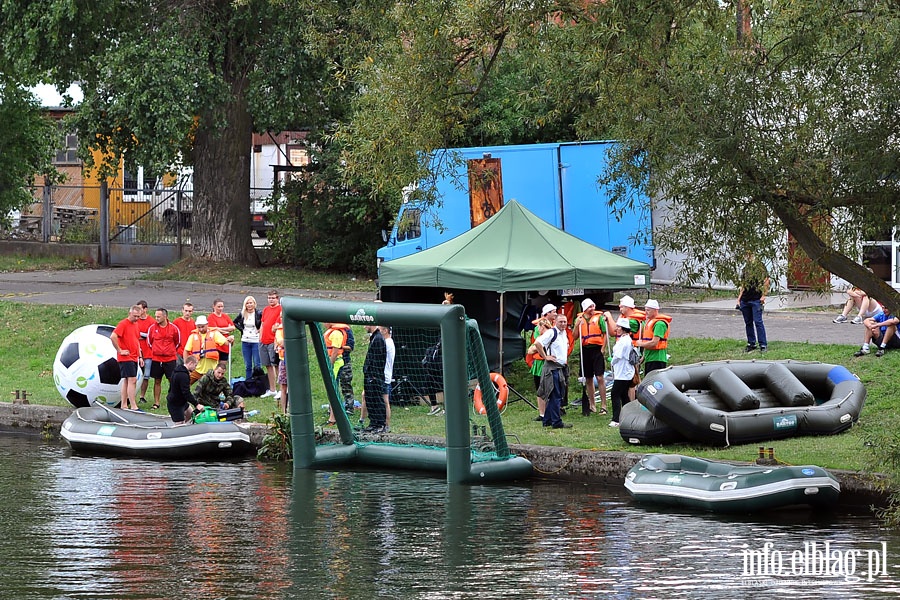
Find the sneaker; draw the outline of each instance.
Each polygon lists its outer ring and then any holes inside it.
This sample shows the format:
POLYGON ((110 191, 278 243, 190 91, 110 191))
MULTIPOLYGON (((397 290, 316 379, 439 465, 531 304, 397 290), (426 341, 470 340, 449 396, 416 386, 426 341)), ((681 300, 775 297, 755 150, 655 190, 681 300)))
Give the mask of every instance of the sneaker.
POLYGON ((767 351, 767 347, 765 346, 760 346, 759 349, 761 353, 766 353, 767 351))
POLYGON ((756 350, 757 348, 758 347, 754 344, 748 344, 745 349, 745 352, 748 353, 756 350))
POLYGON ((869 354, 869 349, 865 348, 860 348, 860 350, 859 350, 852 355, 855 357, 860 357, 869 354))
POLYGON ((619 422, 612 421, 609 423, 609 427, 618 428, 619 426, 619 422))
POLYGON ((862 317, 858 316, 857 316, 851 320, 851 323, 854 324, 862 324, 863 320, 862 317))
POLYGON ((383 426, 379 432, 380 433, 390 433, 390 426, 386 425, 384 426, 383 426))
POLYGON ((140 397, 139 399, 139 403, 141 404, 146 403, 146 398, 144 397, 140 397))
POLYGON ((885 348, 879 348, 877 352, 875 354, 876 357, 880 357, 884 356, 885 352, 885 348))
POLYGON ((260 396, 260 398, 264 398, 271 397, 275 396, 275 392, 271 390, 268 390, 260 396))
POLYGON ((431 409, 427 415, 432 416, 440 414, 441 408, 439 405, 434 405, 431 409))
POLYGON ((280 400, 282 396, 282 392, 279 390, 273 394, 274 399, 276 400, 280 400))
POLYGON ((553 425, 552 428, 555 429, 564 429, 573 428, 573 424, 569 423, 564 423, 564 422, 557 425, 553 425))
POLYGON ((542 422, 544 419, 544 417, 539 415, 533 419, 533 421, 538 422, 542 422))
POLYGON ((848 322, 848 321, 847 317, 842 314, 834 319, 833 318, 833 323, 837 324, 844 323, 848 322))

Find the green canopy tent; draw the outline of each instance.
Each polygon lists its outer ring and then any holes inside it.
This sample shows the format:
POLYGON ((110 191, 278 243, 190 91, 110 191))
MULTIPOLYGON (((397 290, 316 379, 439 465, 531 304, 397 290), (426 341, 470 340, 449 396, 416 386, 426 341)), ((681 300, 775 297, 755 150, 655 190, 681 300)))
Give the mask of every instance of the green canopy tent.
MULTIPOLYGON (((467 232, 430 249, 381 264, 379 278, 383 299, 390 301, 420 301, 404 295, 403 288, 435 288, 455 291, 457 301, 465 304, 469 316, 478 319, 477 309, 461 298, 460 289, 499 293, 500 312, 498 344, 499 365, 503 365, 503 323, 506 313, 504 298, 506 292, 524 292, 547 289, 617 290, 649 287, 650 280, 650 265, 603 250, 569 234, 542 220, 512 199, 491 218, 467 232)), ((598 219, 598 226, 605 226, 606 219, 598 219)), ((441 301, 436 293, 433 301, 441 301)))

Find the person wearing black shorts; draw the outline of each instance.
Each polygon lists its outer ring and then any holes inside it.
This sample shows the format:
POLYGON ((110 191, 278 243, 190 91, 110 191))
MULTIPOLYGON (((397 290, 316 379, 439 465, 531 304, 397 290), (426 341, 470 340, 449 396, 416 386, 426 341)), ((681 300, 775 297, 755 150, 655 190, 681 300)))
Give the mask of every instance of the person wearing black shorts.
POLYGON ((582 416, 588 416, 592 413, 597 411, 595 399, 595 378, 602 387, 600 414, 607 414, 604 374, 605 367, 604 345, 606 341, 606 333, 615 329, 610 312, 601 313, 597 310, 594 302, 589 298, 585 298, 581 304, 583 312, 577 316, 574 325, 574 332, 581 342, 581 374, 582 382, 585 388, 586 398, 582 400, 582 416))

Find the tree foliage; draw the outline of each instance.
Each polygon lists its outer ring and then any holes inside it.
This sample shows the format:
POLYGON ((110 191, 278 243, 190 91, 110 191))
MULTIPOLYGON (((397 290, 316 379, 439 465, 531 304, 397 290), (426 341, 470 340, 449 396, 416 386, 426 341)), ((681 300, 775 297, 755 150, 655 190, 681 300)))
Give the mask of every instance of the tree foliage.
MULTIPOLYGON (((784 266, 785 227, 809 257, 826 270, 859 285, 898 310, 898 294, 856 262, 861 239, 880 239, 899 222, 898 186, 900 69, 900 12, 894 4, 874 1, 796 0, 787 2, 651 1, 594 3, 588 19, 575 28, 568 58, 574 73, 560 78, 582 91, 593 90, 593 103, 569 105, 579 112, 576 126, 583 136, 603 132, 623 141, 618 160, 606 177, 613 183, 642 183, 651 197, 664 200, 670 208, 666 222, 656 224, 656 242, 661 249, 685 252, 683 275, 687 280, 702 275, 733 281, 748 251, 784 266), (735 27, 742 8, 748 9, 745 29, 735 27)), ((563 104, 569 94, 558 94, 556 99, 563 104)))
POLYGON ((33 183, 36 174, 54 175, 51 160, 58 141, 57 131, 53 123, 41 113, 40 107, 30 92, 0 75, 0 224, 4 223, 10 210, 21 209, 34 200, 27 186, 33 183))
POLYGON ((470 140, 473 132, 503 135, 512 121, 531 129, 539 140, 543 123, 581 139, 620 139, 617 159, 601 181, 617 191, 612 214, 638 200, 637 189, 669 209, 653 231, 658 249, 683 253, 682 279, 714 278, 734 282, 746 255, 751 252, 784 269, 788 232, 817 265, 861 287, 899 311, 898 294, 858 263, 861 239, 880 238, 898 223, 898 125, 900 16, 896 2, 826 0, 755 1, 751 0, 611 0, 591 3, 418 3, 399 9, 397 42, 381 47, 359 71, 363 86, 352 122, 341 132, 347 139, 349 168, 373 174, 379 185, 413 180, 423 174, 422 152, 470 140), (497 107, 512 106, 509 121, 497 107))
POLYGON ((85 92, 75 120, 84 146, 84 158, 89 161, 88 147, 101 150, 106 162, 96 165, 104 174, 116 169, 121 156, 129 163, 159 168, 188 163, 194 167, 193 251, 196 258, 251 263, 256 261, 249 230, 249 153, 252 131, 316 126, 330 117, 318 84, 327 70, 326 62, 307 53, 308 3, 279 0, 157 0, 150 2, 99 0, 87 3, 74 0, 48 0, 31 3, 0 1, 0 22, 3 39, 22 71, 41 73, 62 87, 76 80, 85 92))

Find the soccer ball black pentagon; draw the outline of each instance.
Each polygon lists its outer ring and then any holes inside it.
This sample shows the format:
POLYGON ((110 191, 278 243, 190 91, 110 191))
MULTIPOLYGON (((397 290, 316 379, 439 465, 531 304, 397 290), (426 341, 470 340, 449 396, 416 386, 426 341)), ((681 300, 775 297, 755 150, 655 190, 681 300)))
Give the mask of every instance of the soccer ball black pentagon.
POLYGON ((57 353, 53 366, 54 382, 61 395, 75 407, 85 407, 96 401, 113 405, 120 400, 120 373, 115 351, 110 338, 114 326, 95 324, 81 327, 75 330, 64 339, 57 353))

